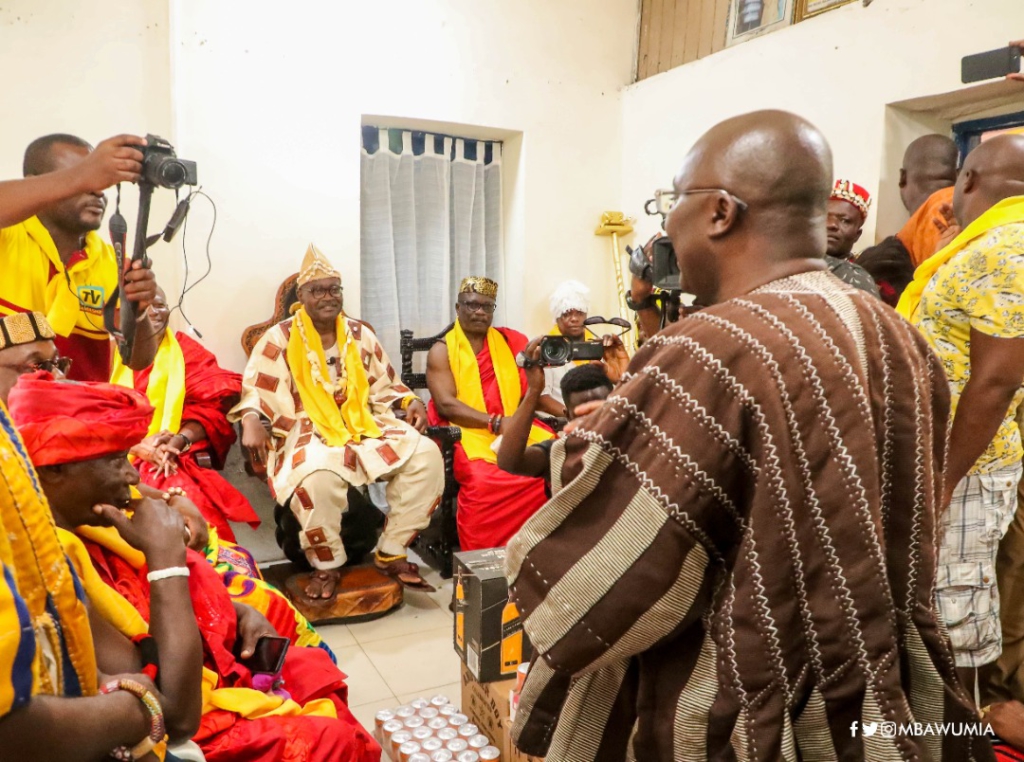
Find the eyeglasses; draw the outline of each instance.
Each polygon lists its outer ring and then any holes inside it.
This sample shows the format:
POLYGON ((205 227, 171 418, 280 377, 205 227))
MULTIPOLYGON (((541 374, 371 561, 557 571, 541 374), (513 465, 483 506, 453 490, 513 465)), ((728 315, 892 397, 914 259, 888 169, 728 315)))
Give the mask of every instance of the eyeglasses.
POLYGON ((469 312, 494 313, 497 306, 495 302, 487 303, 464 301, 466 302, 459 302, 462 308, 469 312))
POLYGON ((343 291, 343 287, 337 285, 326 287, 320 286, 306 287, 307 292, 315 299, 319 300, 324 298, 327 296, 337 297, 341 295, 343 291))
POLYGON ((727 190, 720 188, 696 188, 681 191, 661 189, 655 191, 654 200, 655 209, 657 214, 667 215, 677 203, 680 197, 693 194, 710 193, 717 193, 724 194, 732 198, 737 205, 742 211, 746 211, 749 207, 747 203, 727 190))
POLYGON ((52 360, 42 360, 14 366, 5 366, 24 374, 40 371, 52 373, 56 370, 66 376, 73 362, 72 358, 66 357, 59 357, 52 360))

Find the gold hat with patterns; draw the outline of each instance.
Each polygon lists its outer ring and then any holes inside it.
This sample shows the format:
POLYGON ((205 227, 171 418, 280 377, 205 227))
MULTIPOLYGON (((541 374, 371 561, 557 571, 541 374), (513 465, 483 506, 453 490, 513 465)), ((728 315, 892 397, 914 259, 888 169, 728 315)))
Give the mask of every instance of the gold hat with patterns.
POLYGON ((43 314, 39 312, 28 312, 26 313, 16 313, 0 318, 0 350, 24 344, 40 341, 53 340, 55 337, 55 333, 43 314))
POLYGON ((323 254, 314 244, 310 243, 302 263, 297 282, 299 288, 310 281, 329 278, 341 278, 340 273, 334 268, 323 254))
POLYGON ((459 289, 459 294, 474 293, 493 298, 497 298, 498 285, 495 281, 484 277, 471 276, 463 279, 459 289))

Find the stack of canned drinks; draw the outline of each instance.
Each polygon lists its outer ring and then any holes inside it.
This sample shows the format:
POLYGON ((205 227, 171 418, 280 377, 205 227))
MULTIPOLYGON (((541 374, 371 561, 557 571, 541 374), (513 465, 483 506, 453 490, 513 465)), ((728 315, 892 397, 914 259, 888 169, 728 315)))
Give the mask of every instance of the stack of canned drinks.
POLYGON ((377 713, 375 720, 375 736, 393 762, 492 762, 500 759, 500 751, 452 704, 446 696, 437 695, 428 700, 421 698, 393 710, 384 710, 377 713))

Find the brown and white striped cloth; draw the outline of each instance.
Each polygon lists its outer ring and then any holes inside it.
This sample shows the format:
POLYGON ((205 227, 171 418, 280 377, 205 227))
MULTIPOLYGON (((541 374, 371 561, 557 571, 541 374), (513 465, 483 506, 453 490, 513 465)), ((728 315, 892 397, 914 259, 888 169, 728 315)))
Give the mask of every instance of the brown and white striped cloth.
POLYGON ((865 723, 976 722, 973 704, 958 684, 948 641, 934 611, 936 503, 941 491, 949 397, 943 369, 918 333, 882 302, 821 271, 786 278, 682 320, 646 343, 617 392, 551 455, 556 496, 526 524, 508 548, 508 578, 539 657, 525 686, 513 734, 522 749, 550 760, 991 760, 987 738, 932 734, 891 738, 859 732, 865 723))

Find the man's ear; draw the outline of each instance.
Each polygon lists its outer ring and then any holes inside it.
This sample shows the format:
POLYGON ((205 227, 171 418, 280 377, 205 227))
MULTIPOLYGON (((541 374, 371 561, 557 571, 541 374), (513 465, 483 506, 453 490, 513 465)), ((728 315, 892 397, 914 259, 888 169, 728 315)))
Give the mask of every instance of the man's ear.
POLYGON ((708 234, 709 238, 717 238, 728 234, 734 227, 741 211, 739 206, 732 196, 723 193, 717 195, 713 203, 712 212, 708 234))
POLYGON ((863 227, 861 227, 857 232, 855 237, 853 238, 853 242, 855 243, 860 240, 861 237, 863 233, 863 227))
POLYGON ((905 169, 901 167, 899 174, 899 188, 905 188, 908 182, 907 179, 907 173, 905 169))
POLYGON ((977 176, 973 169, 963 170, 962 193, 966 194, 974 191, 977 184, 977 176))

